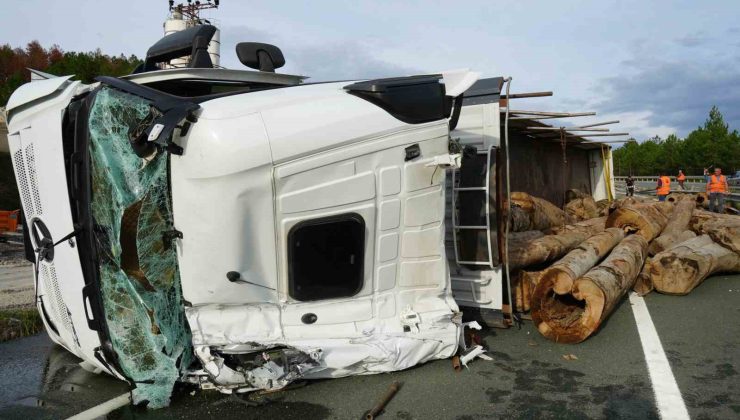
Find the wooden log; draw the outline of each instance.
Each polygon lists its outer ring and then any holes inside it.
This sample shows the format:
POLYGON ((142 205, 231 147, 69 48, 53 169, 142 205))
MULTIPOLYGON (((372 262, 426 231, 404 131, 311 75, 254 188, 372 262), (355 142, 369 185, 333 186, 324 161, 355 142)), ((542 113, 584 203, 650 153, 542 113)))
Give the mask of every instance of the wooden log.
POLYGON ((531 231, 510 232, 508 238, 510 246, 516 243, 525 243, 535 239, 543 238, 545 235, 542 231, 536 230, 531 231))
POLYGON ((678 192, 667 194, 666 201, 674 203, 681 201, 687 200, 696 203, 697 197, 695 193, 691 193, 685 192, 684 193, 678 192))
POLYGON ((599 217, 600 213, 595 201, 589 196, 582 198, 577 198, 570 201, 565 205, 565 211, 572 221, 581 221, 588 220, 594 218, 599 217))
POLYGON ((533 296, 533 300, 542 300, 553 291, 561 296, 570 292, 576 279, 582 276, 601 260, 619 243, 624 239, 625 235, 623 230, 616 228, 610 228, 588 238, 547 269, 543 270, 533 296))
POLYGON ((609 215, 605 224, 607 228, 613 227, 617 227, 622 229, 629 233, 635 233, 643 237, 648 241, 652 240, 660 234, 667 222, 673 208, 673 204, 664 202, 662 203, 642 204, 642 203, 627 205, 619 208, 609 215))
POLYGON ((696 199, 697 207, 706 208, 708 208, 708 204, 709 204, 708 200, 708 196, 706 192, 700 192, 696 194, 696 199))
POLYGON ((648 269, 649 274, 656 291, 666 294, 679 295, 686 295, 709 276, 719 272, 740 272, 740 254, 715 243, 709 235, 702 235, 684 242, 656 255, 651 260, 648 269))
POLYGON ((509 265, 509 269, 513 269, 525 267, 551 261, 561 257, 574 248, 590 236, 586 233, 578 231, 574 231, 557 235, 548 235, 538 239, 533 240, 516 248, 509 247, 508 259, 509 265))
POLYGON ((531 303, 532 307, 532 318, 541 334, 555 342, 572 343, 581 342, 595 332, 612 311, 616 305, 633 285, 646 257, 648 244, 643 236, 635 234, 627 237, 620 242, 603 262, 589 270, 586 274, 576 280, 571 291, 565 294, 558 294, 553 290, 541 300, 533 299, 531 303))
POLYGON ((570 189, 566 191, 565 196, 565 202, 569 202, 576 199, 591 198, 593 198, 588 194, 578 189, 570 189))
POLYGON ((521 192, 511 192, 511 222, 510 231, 544 230, 554 226, 560 226, 565 224, 570 219, 566 217, 565 212, 546 200, 521 192))
POLYGON ((695 201, 689 200, 679 198, 672 213, 661 234, 650 243, 648 250, 648 254, 652 256, 670 247, 674 244, 689 239, 694 236, 693 232, 689 231, 689 223, 695 207, 695 201))
POLYGON ((740 255, 740 217, 731 215, 718 214, 700 210, 695 210, 690 220, 689 225, 690 229, 698 235, 706 234, 710 236, 714 242, 731 250, 740 255))
POLYGON ((604 231, 605 227, 606 217, 599 217, 601 218, 596 218, 585 221, 567 225, 554 227, 546 230, 545 233, 549 235, 573 232, 580 232, 585 233, 589 236, 604 231))
POLYGON ((512 286, 515 304, 515 310, 518 312, 526 312, 530 310, 531 300, 532 294, 541 277, 542 273, 541 271, 528 271, 520 270, 515 277, 515 282, 512 286))
POLYGON ((654 287, 648 271, 648 265, 651 258, 647 258, 645 263, 642 269, 638 275, 632 290, 640 296, 644 296, 648 294, 654 290, 654 287))
POLYGON ((606 199, 601 199, 603 200, 596 201, 596 204, 599 215, 599 217, 606 216, 609 214, 610 205, 613 203, 606 199))

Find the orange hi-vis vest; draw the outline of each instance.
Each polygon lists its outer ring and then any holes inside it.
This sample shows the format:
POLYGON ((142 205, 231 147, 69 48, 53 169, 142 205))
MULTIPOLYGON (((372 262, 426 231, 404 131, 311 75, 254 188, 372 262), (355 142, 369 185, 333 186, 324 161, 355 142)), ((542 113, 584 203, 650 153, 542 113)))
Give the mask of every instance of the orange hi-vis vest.
POLYGON ((668 195, 670 192, 670 178, 667 176, 663 176, 661 177, 660 178, 661 182, 661 186, 657 189, 656 194, 659 195, 668 195))
POLYGON ((720 175, 718 179, 716 175, 711 175, 709 182, 709 192, 712 193, 718 193, 716 192, 726 193, 727 191, 726 187, 727 183, 724 175, 720 175))
POLYGON ((677 177, 678 182, 679 181, 684 181, 686 178, 685 174, 682 174, 677 177))

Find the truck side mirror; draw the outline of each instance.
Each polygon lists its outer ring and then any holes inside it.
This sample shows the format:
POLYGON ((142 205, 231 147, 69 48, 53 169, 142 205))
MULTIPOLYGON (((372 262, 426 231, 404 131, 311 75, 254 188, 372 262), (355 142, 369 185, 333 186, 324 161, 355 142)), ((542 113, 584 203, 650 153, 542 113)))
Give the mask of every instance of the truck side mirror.
POLYGON ((285 60, 281 50, 276 46, 270 44, 253 42, 243 42, 236 45, 236 53, 241 63, 248 67, 265 72, 273 72, 278 68, 284 66, 285 60))

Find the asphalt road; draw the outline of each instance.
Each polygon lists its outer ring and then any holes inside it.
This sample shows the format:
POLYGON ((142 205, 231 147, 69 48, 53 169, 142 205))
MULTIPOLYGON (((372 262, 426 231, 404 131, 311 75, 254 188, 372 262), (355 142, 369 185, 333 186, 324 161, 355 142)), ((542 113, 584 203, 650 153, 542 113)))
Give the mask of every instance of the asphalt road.
MULTIPOLYGON (((309 382, 302 387, 266 395, 252 394, 246 398, 225 396, 212 391, 178 390, 170 408, 152 411, 127 406, 108 415, 113 419, 151 418, 330 419, 357 419, 376 402, 392 381, 402 381, 402 387, 380 418, 398 419, 557 418, 659 418, 659 413, 630 302, 626 298, 598 333, 583 343, 575 345, 556 344, 543 339, 528 322, 519 329, 485 331, 484 342, 493 361, 475 360, 466 371, 455 373, 449 360, 437 361, 396 373, 309 382), (578 359, 566 360, 562 355, 572 355, 578 359)), ((697 419, 719 419, 740 418, 740 275, 712 277, 689 295, 682 297, 649 294, 645 300, 690 416, 697 419)), ((61 418, 77 413, 125 392, 125 384, 106 376, 89 374, 77 366, 75 357, 55 346, 43 335, 0 344, 0 364, 4 369, 0 382, 0 418, 61 418)))

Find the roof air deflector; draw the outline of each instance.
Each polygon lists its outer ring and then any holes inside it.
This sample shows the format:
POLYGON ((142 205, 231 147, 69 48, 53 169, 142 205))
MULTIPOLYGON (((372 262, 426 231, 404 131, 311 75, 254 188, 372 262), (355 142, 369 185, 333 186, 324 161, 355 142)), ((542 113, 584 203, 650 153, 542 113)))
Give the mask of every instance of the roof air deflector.
POLYGON ((348 93, 368 101, 383 109, 396 118, 408 124, 419 124, 449 118, 451 111, 453 98, 445 95, 445 85, 441 83, 442 75, 422 75, 416 76, 380 79, 357 82, 343 87, 348 93))
POLYGON ((190 61, 187 67, 208 68, 212 68, 213 65, 207 50, 209 44, 217 29, 214 25, 198 25, 187 29, 167 35, 162 38, 149 48, 143 68, 140 66, 134 73, 146 71, 158 70, 156 63, 167 62, 174 59, 182 57, 190 56, 190 61))

